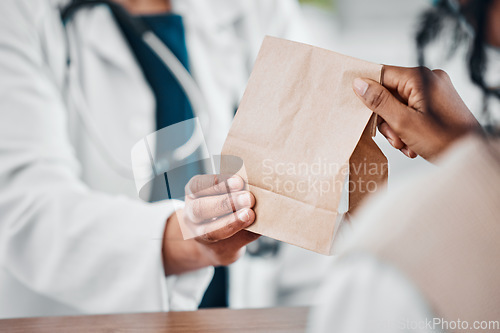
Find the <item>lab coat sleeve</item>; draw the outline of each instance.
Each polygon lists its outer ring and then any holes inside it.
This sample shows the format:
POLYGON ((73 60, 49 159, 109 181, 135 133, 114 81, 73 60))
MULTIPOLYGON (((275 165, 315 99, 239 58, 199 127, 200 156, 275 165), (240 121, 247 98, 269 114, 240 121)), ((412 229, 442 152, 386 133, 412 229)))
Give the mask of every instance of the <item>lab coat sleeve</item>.
POLYGON ((433 324, 434 315, 423 297, 412 283, 408 280, 395 268, 366 253, 357 253, 347 256, 334 264, 318 293, 319 299, 317 305, 313 310, 309 319, 309 332, 314 333, 340 332, 361 333, 369 332, 378 333, 393 333, 407 331, 417 331, 422 333, 441 332, 439 326, 433 324))
POLYGON ((2 0, 0 4, 0 263, 1 267, 32 291, 67 305, 82 313, 138 312, 196 308, 210 278, 212 269, 205 269, 181 276, 165 279, 161 257, 162 239, 166 220, 175 209, 173 202, 151 205, 120 196, 112 196, 90 190, 78 178, 78 164, 68 137, 67 112, 58 80, 48 63, 55 59, 47 59, 47 48, 60 48, 64 45, 46 44, 47 37, 42 34, 47 24, 60 24, 57 17, 49 19, 48 1, 2 0))

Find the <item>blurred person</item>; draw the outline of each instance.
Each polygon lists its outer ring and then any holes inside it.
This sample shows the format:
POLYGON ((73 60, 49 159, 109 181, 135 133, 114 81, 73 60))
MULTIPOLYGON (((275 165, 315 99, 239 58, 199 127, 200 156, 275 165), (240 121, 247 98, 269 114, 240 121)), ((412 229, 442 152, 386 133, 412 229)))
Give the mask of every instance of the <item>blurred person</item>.
MULTIPOLYGON (((193 116, 189 103, 169 72, 107 6, 94 6, 83 9, 66 22, 61 19, 61 10, 70 3, 64 0, 2 0, 0 4, 0 267, 0 318, 15 317, 196 309, 212 276, 212 266, 228 265, 241 257, 245 246, 259 236, 241 230, 253 222, 253 195, 242 191, 243 181, 238 178, 226 181, 230 191, 240 194, 243 199, 236 215, 221 211, 221 201, 227 200, 226 188, 219 177, 194 177, 188 187, 187 214, 174 212, 178 206, 171 200, 151 204, 138 201, 134 180, 122 176, 103 153, 83 123, 70 96, 75 93, 83 97, 89 113, 109 149, 119 160, 130 161, 130 147, 139 140, 156 130, 193 116), (178 220, 193 218, 193 211, 198 216, 216 218, 213 226, 222 225, 226 227, 193 240, 182 241, 178 220)), ((151 28, 191 73, 206 98, 212 127, 206 138, 211 152, 215 155, 220 150, 262 39, 265 33, 291 38, 296 33, 297 3, 286 0, 240 1, 153 0, 115 0, 151 28)))
MULTIPOLYGON (((382 84, 361 77, 353 82, 353 89, 366 106, 381 117, 379 130, 395 148, 412 159, 418 155, 436 164, 437 168, 420 175, 408 175, 408 181, 400 184, 387 195, 372 199, 357 216, 353 234, 333 267, 320 292, 322 303, 313 313, 310 319, 310 332, 402 332, 408 330, 423 332, 458 331, 462 332, 479 331, 491 332, 500 330, 500 267, 498 263, 500 256, 500 205, 500 145, 498 124, 491 123, 481 128, 454 88, 447 73, 437 70, 384 66, 382 84)), ((471 79, 484 92, 485 100, 500 97, 500 87, 489 84, 486 78, 487 68, 488 52, 497 52, 500 45, 500 0, 469 0, 455 1, 441 0, 424 15, 421 29, 417 35, 420 63, 424 64, 424 48, 450 24, 454 32, 455 47, 462 41, 469 42, 468 66, 471 79)), ((485 112, 489 119, 494 119, 485 104, 485 112)), ((498 79, 499 72, 490 72, 498 79)))

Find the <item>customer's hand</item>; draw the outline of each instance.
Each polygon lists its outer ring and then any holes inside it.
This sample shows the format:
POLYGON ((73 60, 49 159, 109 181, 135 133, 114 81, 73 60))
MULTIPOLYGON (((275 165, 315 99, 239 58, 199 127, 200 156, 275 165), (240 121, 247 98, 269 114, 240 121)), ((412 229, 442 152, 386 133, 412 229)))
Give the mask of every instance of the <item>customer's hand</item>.
POLYGON ((354 91, 367 107, 382 118, 379 124, 379 130, 387 139, 391 145, 400 150, 408 157, 413 158, 419 155, 428 160, 432 160, 459 138, 472 131, 480 129, 480 125, 464 103, 454 88, 449 76, 442 70, 432 70, 427 69, 384 66, 383 81, 382 85, 370 79, 355 79, 353 83, 354 91), (422 76, 422 72, 426 75, 430 100, 426 102, 422 76), (431 105, 432 113, 427 110, 427 105, 431 105))
POLYGON ((218 175, 200 175, 192 178, 186 187, 186 194, 185 207, 183 211, 179 211, 168 220, 165 236, 164 249, 165 273, 170 274, 177 274, 190 270, 207 266, 213 266, 228 265, 236 261, 244 252, 246 245, 257 239, 260 236, 243 229, 251 225, 255 219, 255 214, 252 208, 255 203, 255 197, 248 191, 244 190, 244 182, 241 177, 235 175, 228 179, 218 175), (175 237, 182 239, 179 222, 192 231, 197 237, 193 239, 180 242, 168 242, 175 237))

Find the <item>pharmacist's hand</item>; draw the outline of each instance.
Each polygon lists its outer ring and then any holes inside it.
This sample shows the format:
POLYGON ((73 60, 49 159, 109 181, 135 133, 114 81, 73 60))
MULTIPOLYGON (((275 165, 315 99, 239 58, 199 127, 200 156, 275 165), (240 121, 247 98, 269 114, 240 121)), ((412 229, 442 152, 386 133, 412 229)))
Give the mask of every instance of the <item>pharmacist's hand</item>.
POLYGON ((186 186, 186 204, 184 210, 184 222, 192 227, 199 236, 195 238, 202 256, 211 266, 229 265, 238 259, 244 252, 246 245, 257 239, 260 236, 243 229, 251 225, 255 219, 255 214, 252 208, 255 203, 255 197, 248 191, 244 190, 245 183, 242 178, 236 175, 229 178, 219 175, 200 175, 192 178, 186 186))
POLYGON ((255 198, 250 192, 244 190, 244 182, 238 175, 230 178, 217 175, 200 175, 192 178, 186 186, 185 208, 176 212, 168 218, 165 230, 162 252, 165 272, 166 275, 176 275, 209 266, 215 266, 228 265, 236 261, 245 252, 245 246, 261 236, 243 229, 251 225, 255 219, 255 214, 252 208, 255 203, 255 198), (182 228, 189 228, 190 235, 198 236, 187 240, 183 240, 182 228))
POLYGON ((400 150, 408 157, 415 158, 417 154, 428 160, 432 160, 440 154, 455 141, 469 132, 480 129, 480 125, 461 99, 455 89, 448 75, 442 70, 430 70, 423 67, 423 72, 427 79, 430 100, 426 103, 421 68, 409 68, 389 66, 384 66, 383 85, 369 79, 355 79, 353 83, 353 89, 366 106, 382 118, 379 124, 379 130, 387 139, 392 146, 400 150), (431 105, 432 113, 427 111, 427 105, 431 105))

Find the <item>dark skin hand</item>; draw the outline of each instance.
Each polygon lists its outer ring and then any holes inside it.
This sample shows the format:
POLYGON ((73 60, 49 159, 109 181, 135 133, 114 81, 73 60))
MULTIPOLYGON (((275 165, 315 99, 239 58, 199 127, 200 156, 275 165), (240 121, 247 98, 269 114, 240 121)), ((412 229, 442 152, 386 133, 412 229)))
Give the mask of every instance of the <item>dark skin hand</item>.
MULTIPOLYGON (((383 85, 368 79, 356 79, 353 83, 354 90, 363 103, 382 118, 379 130, 395 148, 400 149, 406 156, 413 158, 419 155, 428 160, 432 160, 443 152, 456 140, 469 133, 481 130, 480 126, 455 90, 449 77, 444 71, 424 69, 429 81, 430 104, 433 112, 439 116, 441 123, 437 122, 427 111, 421 76, 421 71, 417 68, 408 68, 389 66, 384 66, 383 85)), ((486 32, 487 42, 493 46, 500 47, 500 0, 493 0, 487 16, 486 32)), ((471 0, 459 0, 461 6, 466 4, 471 0)))
POLYGON ((433 112, 439 116, 440 122, 430 115, 427 108, 420 69, 389 66, 384 66, 383 84, 367 79, 355 79, 353 83, 353 89, 366 106, 380 116, 379 130, 394 148, 401 150, 407 157, 414 158, 419 155, 426 159, 431 161, 442 153, 456 140, 469 133, 480 130, 480 125, 457 93, 448 75, 442 70, 431 70, 424 68, 424 72, 428 79, 430 103, 433 112))

